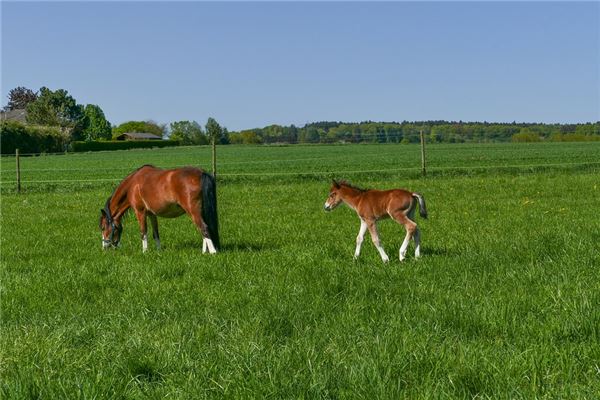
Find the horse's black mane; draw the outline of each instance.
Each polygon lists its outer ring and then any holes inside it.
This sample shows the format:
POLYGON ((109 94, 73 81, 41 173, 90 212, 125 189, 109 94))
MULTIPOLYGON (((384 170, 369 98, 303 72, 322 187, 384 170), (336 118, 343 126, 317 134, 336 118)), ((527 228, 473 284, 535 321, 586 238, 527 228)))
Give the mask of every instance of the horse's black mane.
POLYGON ((352 184, 349 182, 345 180, 340 180, 342 181, 337 181, 338 184, 341 185, 357 190, 361 192, 365 192, 371 189, 368 189, 362 188, 352 184))
POLYGON ((108 216, 108 218, 112 218, 110 207, 110 203, 116 191, 121 184, 130 177, 140 170, 145 167, 149 167, 156 168, 154 165, 150 164, 144 164, 126 176, 113 191, 109 197, 108 198, 105 204, 104 209, 108 216))

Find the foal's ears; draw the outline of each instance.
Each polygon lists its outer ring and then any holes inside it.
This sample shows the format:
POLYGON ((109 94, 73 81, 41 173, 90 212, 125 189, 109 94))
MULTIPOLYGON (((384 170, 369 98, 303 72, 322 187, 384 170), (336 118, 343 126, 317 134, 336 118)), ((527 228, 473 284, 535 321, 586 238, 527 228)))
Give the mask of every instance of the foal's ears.
POLYGON ((338 189, 340 188, 340 184, 335 180, 332 180, 332 183, 335 188, 338 189))
POLYGON ((106 211, 104 209, 100 209, 101 213, 101 216, 107 217, 106 211))

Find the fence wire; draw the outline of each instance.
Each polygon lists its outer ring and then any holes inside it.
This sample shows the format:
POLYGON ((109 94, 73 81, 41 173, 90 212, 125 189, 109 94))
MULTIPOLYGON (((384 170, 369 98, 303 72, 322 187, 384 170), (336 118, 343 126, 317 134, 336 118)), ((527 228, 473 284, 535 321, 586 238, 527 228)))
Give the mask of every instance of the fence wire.
MULTIPOLYGON (((403 167, 401 168, 386 168, 343 170, 300 171, 290 172, 270 172, 226 173, 218 173, 218 177, 261 177, 294 176, 299 177, 312 175, 317 176, 329 176, 334 175, 341 176, 345 174, 380 173, 384 173, 406 171, 420 171, 422 167, 403 167)), ((591 166, 596 165, 600 165, 600 161, 592 161, 590 162, 576 162, 554 163, 495 165, 465 166, 428 166, 427 171, 476 170, 521 169, 534 169, 556 167, 591 166)), ((123 177, 113 178, 83 179, 61 179, 39 180, 21 180, 21 184, 52 183, 84 183, 107 182, 117 182, 122 181, 123 177)), ((16 185, 17 180, 1 180, 1 185, 16 185)), ((47 170, 50 171, 74 171, 69 169, 47 170)), ((77 169, 80 171, 86 169, 77 169)))

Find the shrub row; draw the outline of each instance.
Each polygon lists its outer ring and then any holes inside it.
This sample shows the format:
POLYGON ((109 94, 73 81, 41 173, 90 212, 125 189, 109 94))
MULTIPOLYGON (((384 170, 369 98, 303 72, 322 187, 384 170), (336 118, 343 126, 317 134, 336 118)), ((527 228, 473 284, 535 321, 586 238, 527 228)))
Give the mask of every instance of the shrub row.
POLYGON ((70 151, 77 152, 100 151, 121 150, 143 148, 158 148, 174 146, 178 146, 181 142, 174 140, 142 140, 138 141, 73 141, 70 146, 70 151))
POLYGON ((600 135, 588 135, 576 133, 563 134, 561 133, 553 133, 549 138, 545 138, 536 133, 530 132, 525 133, 521 133, 513 134, 511 138, 512 142, 538 142, 542 141, 559 142, 577 142, 600 141, 600 135))
POLYGON ((61 152, 65 150, 67 143, 67 137, 61 133, 60 129, 56 128, 29 125, 25 125, 16 121, 2 121, 0 133, 0 146, 2 154, 14 154, 17 148, 23 153, 40 153, 61 152))

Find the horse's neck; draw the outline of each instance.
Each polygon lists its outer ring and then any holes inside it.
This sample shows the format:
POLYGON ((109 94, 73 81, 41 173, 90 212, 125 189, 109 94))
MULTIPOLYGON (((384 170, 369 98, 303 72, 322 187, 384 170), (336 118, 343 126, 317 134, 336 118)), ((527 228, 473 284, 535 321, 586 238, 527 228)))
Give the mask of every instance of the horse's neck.
POLYGON ((343 187, 342 192, 341 190, 342 200, 347 204, 355 210, 361 197, 364 192, 360 190, 354 188, 348 187, 343 187))
POLYGON ((111 197, 110 206, 111 213, 113 218, 118 221, 123 215, 130 207, 127 194, 130 185, 129 184, 128 179, 119 185, 111 197))

